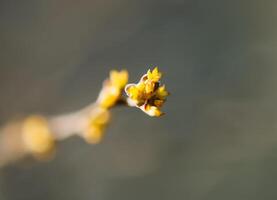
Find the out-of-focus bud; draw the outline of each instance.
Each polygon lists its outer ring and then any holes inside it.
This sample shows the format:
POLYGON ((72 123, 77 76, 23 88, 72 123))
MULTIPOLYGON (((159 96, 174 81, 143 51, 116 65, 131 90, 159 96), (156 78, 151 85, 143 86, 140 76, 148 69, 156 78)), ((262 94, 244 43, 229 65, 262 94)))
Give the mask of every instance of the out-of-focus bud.
POLYGON ((107 125, 110 120, 110 112, 106 109, 99 107, 100 108, 96 109, 88 119, 86 128, 84 131, 84 137, 87 142, 95 144, 100 142, 102 139, 107 125))
POLYGON ((112 70, 110 73, 110 78, 105 81, 104 82, 103 87, 98 98, 97 102, 100 106, 100 107, 108 109, 109 108, 115 105, 116 103, 120 98, 122 94, 122 90, 123 90, 128 81, 128 73, 126 70, 118 71, 112 70))
POLYGON ((31 152, 34 155, 39 158, 47 157, 52 153, 55 148, 55 142, 52 134, 48 126, 47 120, 43 117, 41 116, 36 115, 28 117, 23 123, 22 132, 22 138, 25 146, 27 150, 31 152))

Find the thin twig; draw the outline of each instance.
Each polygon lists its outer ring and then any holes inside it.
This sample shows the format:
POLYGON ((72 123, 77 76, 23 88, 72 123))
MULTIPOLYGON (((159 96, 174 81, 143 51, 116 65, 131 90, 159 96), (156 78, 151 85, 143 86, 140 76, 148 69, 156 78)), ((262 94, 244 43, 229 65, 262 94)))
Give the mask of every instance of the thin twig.
POLYGON ((76 135, 84 138, 87 142, 94 143, 98 143, 101 139, 106 126, 110 118, 110 109, 116 106, 124 105, 131 107, 137 107, 147 114, 151 116, 159 117, 163 114, 160 109, 165 101, 168 94, 164 86, 160 86, 161 74, 156 67, 152 72, 150 70, 140 79, 139 83, 126 85, 128 81, 128 72, 125 70, 119 71, 111 71, 110 76, 104 83, 96 102, 90 104, 84 108, 74 112, 66 114, 54 116, 44 116, 40 115, 34 116, 28 116, 20 121, 10 122, 3 126, 0 130, 0 167, 2 167, 19 160, 29 155, 32 155, 37 158, 44 158, 50 155, 55 149, 55 142, 63 140, 76 135), (124 91, 124 86, 127 97, 123 95, 124 91))

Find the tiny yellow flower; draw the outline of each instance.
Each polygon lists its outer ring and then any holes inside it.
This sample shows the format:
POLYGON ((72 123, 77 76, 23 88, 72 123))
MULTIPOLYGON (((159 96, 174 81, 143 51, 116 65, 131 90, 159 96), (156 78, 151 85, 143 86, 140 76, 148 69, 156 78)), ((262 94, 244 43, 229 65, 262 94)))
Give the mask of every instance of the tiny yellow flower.
POLYGON ((54 148, 55 142, 47 123, 46 119, 41 116, 30 116, 23 122, 22 133, 22 138, 25 145, 27 149, 28 150, 32 153, 39 156, 40 155, 45 155, 52 152, 54 148))
POLYGON ((118 100, 120 99, 122 92, 123 88, 124 88, 128 81, 128 73, 126 70, 118 71, 113 70, 110 72, 110 76, 109 79, 104 82, 103 87, 101 91, 97 101, 99 105, 103 108, 109 108, 115 105, 118 100))
POLYGON ((147 74, 143 75, 139 82, 136 84, 129 84, 125 86, 125 91, 128 96, 129 97, 127 101, 130 105, 134 105, 139 108, 146 113, 151 116, 155 116, 157 117, 162 115, 163 114, 160 109, 166 100, 166 98, 169 94, 166 89, 164 85, 160 87, 160 82, 159 82, 162 76, 162 75, 161 71, 160 73, 157 67, 156 68, 152 70, 148 70, 147 74))
POLYGON ((89 118, 87 124, 86 130, 84 130, 84 138, 85 138, 87 142, 95 144, 100 142, 103 137, 104 132, 108 123, 110 120, 110 112, 107 110, 102 108, 98 108, 100 109, 95 110, 89 118))
POLYGON ((162 73, 159 72, 158 67, 155 67, 152 71, 152 73, 150 69, 147 71, 147 79, 154 82, 158 82, 161 78, 162 77, 162 73))
POLYGON ((165 103, 164 102, 163 100, 154 100, 153 104, 154 102, 154 106, 159 107, 157 108, 163 107, 161 106, 165 103))
POLYGON ((151 104, 145 104, 141 109, 146 113, 151 116, 155 116, 158 117, 164 114, 159 108, 160 107, 154 106, 149 105, 151 104))
POLYGON ((130 98, 135 104, 139 105, 143 105, 146 99, 146 94, 144 93, 145 89, 145 84, 141 83, 137 84, 138 85, 134 84, 131 84, 127 85, 125 91, 126 89, 126 92, 130 98))
POLYGON ((157 98, 158 98, 162 100, 166 99, 166 98, 169 94, 165 87, 165 85, 161 86, 157 89, 156 94, 157 98))

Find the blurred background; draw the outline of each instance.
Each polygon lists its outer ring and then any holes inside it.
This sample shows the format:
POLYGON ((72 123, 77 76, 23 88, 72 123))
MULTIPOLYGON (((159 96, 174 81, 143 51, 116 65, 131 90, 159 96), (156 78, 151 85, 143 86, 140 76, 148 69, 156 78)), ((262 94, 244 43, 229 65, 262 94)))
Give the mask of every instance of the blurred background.
POLYGON ((74 137, 60 143, 56 157, 50 162, 22 162, 0 170, 0 200, 7 200, 140 200, 203 200, 248 200, 277 200, 277 124, 277 91, 277 66, 276 1, 244 0, 240 1, 204 0, 79 0, 30 0, 24 1, 0 0, 0 119, 1 125, 17 116, 37 112, 47 114, 58 114, 79 109, 95 100, 101 87, 102 80, 106 78, 110 70, 125 68, 130 72, 130 81, 135 82, 149 68, 158 65, 164 73, 164 80, 171 94, 164 109, 167 115, 158 119, 150 118, 137 109, 117 108, 113 110, 113 119, 103 142, 98 145, 88 145, 82 139, 74 137))

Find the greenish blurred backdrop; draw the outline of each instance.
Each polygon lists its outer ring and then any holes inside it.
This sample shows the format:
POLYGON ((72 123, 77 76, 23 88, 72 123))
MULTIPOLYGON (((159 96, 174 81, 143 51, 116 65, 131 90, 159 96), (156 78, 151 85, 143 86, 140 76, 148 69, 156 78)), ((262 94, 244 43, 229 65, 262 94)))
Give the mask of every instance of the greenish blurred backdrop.
POLYGON ((103 142, 98 145, 89 145, 79 138, 71 138, 59 144, 57 155, 51 162, 34 163, 24 162, 1 169, 0 174, 0 200, 7 200, 264 200, 277 200, 277 106, 277 66, 276 1, 243 0, 239 1, 215 0, 72 0, 0 0, 0 122, 3 123, 17 116, 35 112, 54 114, 77 110, 95 100, 103 80, 111 69, 126 68, 130 73, 130 81, 136 81, 149 68, 157 65, 164 74, 164 80, 171 94, 165 107, 166 116, 158 119, 150 118, 137 109, 117 108, 113 111, 113 119, 103 142))

